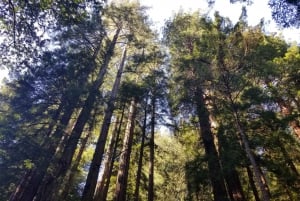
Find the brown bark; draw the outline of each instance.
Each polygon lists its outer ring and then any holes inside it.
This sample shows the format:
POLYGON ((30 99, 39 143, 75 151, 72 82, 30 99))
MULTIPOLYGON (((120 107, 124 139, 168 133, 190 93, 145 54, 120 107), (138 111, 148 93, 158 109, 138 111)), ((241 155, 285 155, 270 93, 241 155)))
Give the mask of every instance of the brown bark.
POLYGON ((197 111, 200 124, 200 131, 204 146, 206 155, 208 160, 208 164, 209 176, 212 184, 214 199, 214 201, 228 201, 227 193, 224 179, 222 173, 222 169, 220 163, 219 158, 216 147, 214 143, 214 140, 209 119, 209 113, 205 105, 204 96, 202 89, 198 87, 196 90, 195 96, 196 100, 197 107, 197 111))
POLYGON ((71 164, 73 156, 77 147, 78 142, 80 138, 85 125, 89 117, 94 105, 98 91, 102 84, 104 79, 104 77, 107 71, 108 65, 113 55, 114 49, 121 30, 120 26, 116 31, 112 41, 110 43, 107 50, 97 78, 90 90, 87 98, 77 120, 63 152, 61 156, 55 156, 52 161, 51 172, 48 172, 42 184, 39 188, 39 192, 34 201, 51 201, 51 196, 55 187, 59 182, 65 175, 71 164))
POLYGON ((107 178, 109 177, 109 173, 111 161, 113 157, 113 153, 116 139, 118 130, 119 118, 117 118, 116 121, 109 143, 105 156, 103 171, 102 177, 101 178, 97 185, 97 189, 96 191, 94 200, 102 200, 102 194, 104 187, 106 183, 107 178))
POLYGON ((112 159, 113 155, 112 156, 115 143, 115 138, 117 134, 118 125, 116 121, 115 126, 115 128, 110 139, 109 145, 105 155, 104 165, 103 169, 103 173, 101 179, 97 184, 97 189, 96 191, 94 200, 101 200, 102 198, 102 196, 101 195, 105 185, 107 179, 109 175, 108 176, 110 168, 110 163, 112 159))
POLYGON ((125 201, 126 199, 126 193, 127 185, 128 175, 130 160, 131 151, 135 124, 136 108, 137 103, 135 99, 135 97, 131 102, 128 119, 125 131, 125 136, 123 142, 123 146, 119 162, 119 169, 117 177, 117 181, 116 188, 113 201, 125 201))
MULTIPOLYGON (((78 100, 79 100, 79 95, 72 98, 71 102, 68 102, 65 96, 62 100, 60 105, 63 106, 64 114, 56 125, 53 123, 49 123, 49 130, 47 136, 50 137, 48 140, 45 140, 42 146, 45 146, 49 157, 44 158, 46 159, 39 160, 35 167, 31 172, 28 181, 26 181, 26 185, 21 184, 22 188, 19 186, 10 198, 10 201, 32 201, 34 197, 37 193, 40 185, 45 175, 54 155, 56 151, 57 145, 63 136, 65 127, 67 126, 74 110, 78 100), (53 134, 52 129, 55 130, 53 134)), ((95 50, 93 55, 93 59, 95 60, 100 50, 101 46, 101 40, 99 44, 95 50)), ((58 110, 62 110, 60 106, 59 108, 58 110)), ((92 70, 95 68, 88 68, 92 70)), ((56 116, 59 116, 58 112, 56 116)))
POLYGON ((90 95, 87 100, 78 118, 70 136, 62 153, 61 157, 56 155, 51 162, 52 163, 49 170, 46 175, 44 179, 42 184, 40 185, 39 190, 35 199, 37 201, 47 200, 51 201, 51 197, 55 188, 62 181, 58 181, 64 177, 68 170, 71 165, 72 159, 76 150, 78 142, 80 138, 85 125, 90 115, 94 102, 96 98, 96 95, 90 95))
POLYGON ((99 172, 103 155, 110 125, 113 112, 115 108, 115 101, 119 87, 120 87, 121 79, 125 63, 126 57, 126 47, 124 47, 123 55, 122 56, 120 65, 116 76, 114 85, 111 94, 110 98, 107 104, 108 105, 106 109, 104 118, 99 137, 96 146, 92 161, 90 167, 85 186, 82 197, 81 201, 88 201, 92 200, 95 193, 96 185, 99 172))

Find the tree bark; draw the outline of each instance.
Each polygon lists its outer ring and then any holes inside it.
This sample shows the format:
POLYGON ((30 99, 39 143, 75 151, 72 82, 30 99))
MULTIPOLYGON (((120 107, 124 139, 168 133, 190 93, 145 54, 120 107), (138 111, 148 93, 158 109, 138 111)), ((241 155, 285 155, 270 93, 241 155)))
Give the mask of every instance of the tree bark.
POLYGON ((113 201, 125 201, 126 199, 126 193, 128 176, 130 160, 131 151, 135 124, 136 108, 137 103, 135 97, 131 102, 130 108, 129 111, 129 115, 126 127, 124 140, 123 142, 123 146, 120 158, 118 175, 117 176, 117 181, 116 188, 113 201))
POLYGON ((104 187, 102 193, 102 199, 97 200, 100 201, 106 200, 107 195, 110 183, 110 180, 114 166, 115 159, 117 154, 117 150, 119 146, 119 145, 121 130, 122 127, 126 104, 124 104, 122 111, 121 119, 119 125, 118 131, 115 144, 114 147, 113 153, 113 157, 110 163, 108 176, 104 187))
POLYGON ((203 92, 201 88, 197 87, 195 94, 196 103, 198 116, 200 124, 200 131, 204 146, 205 150, 205 153, 208 160, 208 165, 209 175, 212 185, 213 193, 214 197, 214 201, 229 201, 227 194, 225 183, 222 173, 222 171, 218 155, 215 144, 214 143, 214 139, 212 134, 211 127, 209 119, 209 113, 205 105, 204 96, 203 92))
POLYGON ((65 178, 67 181, 64 186, 63 192, 62 192, 58 194, 58 198, 61 198, 61 200, 66 200, 67 197, 73 184, 74 179, 82 157, 83 153, 86 148, 87 143, 92 134, 92 133, 94 126, 92 122, 91 122, 89 126, 89 129, 86 136, 85 137, 82 141, 79 151, 73 165, 66 178, 65 178))
POLYGON ((88 201, 92 200, 95 193, 96 185, 99 172, 103 155, 110 125, 113 112, 115 108, 115 101, 119 87, 120 87, 121 79, 125 63, 126 57, 126 47, 124 47, 123 54, 122 56, 120 65, 116 76, 114 85, 111 94, 110 98, 107 104, 108 105, 106 109, 104 118, 101 130, 96 146, 92 161, 90 167, 86 182, 81 200, 84 201, 88 201))
POLYGON ((119 118, 117 117, 114 128, 112 132, 111 139, 110 137, 109 143, 105 156, 104 164, 103 169, 103 173, 101 178, 97 185, 95 196, 94 200, 102 200, 102 193, 107 179, 109 175, 110 166, 113 155, 114 148, 118 130, 119 118))
POLYGON ((102 191, 100 188, 98 191, 98 196, 93 200, 98 201, 105 201, 107 197, 111 177, 114 165, 115 159, 117 152, 118 147, 119 145, 121 129, 123 121, 125 109, 125 105, 127 104, 124 104, 122 111, 121 117, 118 128, 114 148, 112 155, 112 159, 110 162, 108 175, 104 186, 102 191))

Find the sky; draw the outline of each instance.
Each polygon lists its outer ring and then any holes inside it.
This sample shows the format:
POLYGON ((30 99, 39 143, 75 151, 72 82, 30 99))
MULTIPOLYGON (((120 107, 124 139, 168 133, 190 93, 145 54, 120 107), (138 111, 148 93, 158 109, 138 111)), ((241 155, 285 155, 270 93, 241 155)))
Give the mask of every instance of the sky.
MULTIPOLYGON (((220 14, 225 17, 229 17, 234 23, 238 20, 241 13, 242 4, 238 3, 234 4, 230 4, 230 0, 217 0, 213 9, 208 8, 206 0, 140 0, 141 4, 149 7, 148 14, 153 22, 153 27, 159 31, 160 31, 165 21, 171 18, 173 14, 181 9, 185 11, 200 11, 201 13, 205 13, 210 12, 211 17, 215 11, 219 11, 220 14)), ((264 21, 269 24, 265 30, 271 33, 282 34, 287 41, 290 42, 296 41, 300 44, 300 29, 288 29, 280 30, 272 19, 271 14, 271 9, 267 6, 268 0, 254 0, 254 4, 247 8, 248 22, 249 26, 254 26, 258 24, 263 17, 264 21)), ((0 81, 7 75, 7 71, 0 70, 0 81)))
MULTIPOLYGON (((216 0, 215 5, 213 9, 209 9, 206 0, 140 0, 141 5, 149 6, 148 14, 153 21, 157 30, 160 30, 164 24, 165 20, 167 20, 176 12, 181 9, 185 11, 200 11, 200 13, 205 13, 210 12, 210 16, 213 16, 214 12, 218 10, 221 16, 228 17, 234 22, 238 21, 241 11, 243 4, 240 3, 230 4, 230 0, 216 0)), ((253 4, 247 8, 248 22, 249 26, 255 26, 261 21, 262 17, 268 25, 266 31, 278 34, 278 35, 282 34, 287 41, 290 42, 296 41, 300 43, 300 29, 288 29, 280 30, 272 19, 271 10, 268 6, 268 0, 254 0, 253 4)))

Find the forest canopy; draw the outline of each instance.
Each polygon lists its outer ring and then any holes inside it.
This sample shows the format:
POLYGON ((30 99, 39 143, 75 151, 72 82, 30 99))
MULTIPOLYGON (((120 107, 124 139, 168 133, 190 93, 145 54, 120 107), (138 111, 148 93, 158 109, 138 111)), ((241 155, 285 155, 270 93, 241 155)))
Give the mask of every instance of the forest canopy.
POLYGON ((265 201, 276 200, 296 201, 300 199, 300 54, 299 45, 288 43, 279 37, 264 33, 262 24, 248 27, 246 16, 235 23, 217 13, 211 18, 198 12, 177 12, 164 24, 162 40, 151 28, 151 23, 145 7, 137 1, 113 1, 109 3, 99 0, 51 0, 31 1, 9 0, 0 2, 1 50, 1 68, 9 69, 10 77, 0 87, 0 200, 21 201, 102 201, 106 200, 123 201, 127 200, 190 201, 265 201))

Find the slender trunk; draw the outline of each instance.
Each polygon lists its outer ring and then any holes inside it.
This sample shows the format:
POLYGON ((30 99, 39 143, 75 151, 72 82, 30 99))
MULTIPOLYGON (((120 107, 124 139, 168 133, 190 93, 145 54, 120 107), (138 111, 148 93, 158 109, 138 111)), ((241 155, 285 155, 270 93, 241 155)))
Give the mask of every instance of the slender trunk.
POLYGON ((60 196, 61 200, 66 200, 71 188, 77 171, 81 160, 82 158, 83 153, 86 148, 87 143, 92 134, 92 131, 94 127, 92 124, 94 123, 90 123, 89 127, 89 131, 88 131, 86 136, 85 137, 82 141, 79 151, 70 171, 66 178, 67 181, 64 186, 63 192, 59 193, 59 198, 60 196))
POLYGON ((250 147, 249 142, 245 133, 241 125, 237 111, 235 110, 233 106, 233 101, 232 103, 232 107, 234 114, 235 122, 239 132, 239 136, 246 153, 247 156, 252 166, 254 174, 254 178, 258 185, 262 195, 262 200, 265 201, 269 201, 271 198, 271 196, 268 189, 269 189, 267 184, 265 180, 263 179, 265 178, 263 174, 260 170, 259 166, 258 166, 250 147))
POLYGON ((103 83, 104 77, 107 71, 108 65, 113 55, 114 49, 117 42, 118 37, 121 30, 121 27, 117 29, 113 39, 109 45, 107 50, 97 78, 90 90, 87 98, 77 120, 73 130, 68 140, 64 150, 61 157, 55 156, 52 162, 52 167, 48 170, 50 170, 47 174, 42 184, 39 188, 39 195, 36 196, 35 201, 46 201, 51 200, 51 194, 53 193, 54 187, 58 184, 62 177, 64 177, 71 164, 73 156, 77 147, 78 142, 80 138, 85 125, 89 117, 94 105, 99 89, 103 83))
POLYGON ((115 144, 117 134, 118 130, 119 118, 117 118, 116 121, 112 134, 110 138, 109 143, 105 156, 103 171, 102 177, 101 178, 97 185, 95 196, 94 200, 100 199, 101 195, 100 195, 103 191, 106 181, 109 175, 110 165, 111 161, 113 157, 113 152, 115 144))
POLYGON ((143 157, 145 142, 146 133, 147 121, 147 108, 148 110, 147 104, 148 100, 147 98, 145 104, 144 117, 142 131, 142 135, 140 151, 138 163, 138 167, 136 179, 136 182, 134 196, 134 201, 139 201, 139 194, 140 184, 142 169, 143 157))
POLYGON ((125 201, 126 199, 126 193, 128 176, 130 160, 131 151, 135 124, 136 108, 137 103, 135 99, 132 99, 129 111, 129 115, 125 132, 125 138, 124 136, 123 146, 120 158, 118 175, 117 176, 117 181, 115 193, 113 201, 125 201))
POLYGON ((253 192, 253 194, 255 198, 256 201, 261 201, 259 195, 258 191, 256 187, 255 182, 253 178, 253 174, 252 171, 249 166, 245 167, 247 168, 247 172, 249 180, 250 185, 253 192))
POLYGON ((88 201, 92 200, 95 193, 96 183, 97 185, 97 180, 100 168, 103 155, 110 125, 113 112, 115 108, 115 101, 119 87, 120 87, 121 79, 125 63, 126 57, 126 47, 124 47, 123 55, 122 56, 120 65, 116 76, 114 85, 111 94, 110 98, 107 104, 108 105, 106 109, 104 118, 101 130, 96 146, 92 161, 90 167, 86 182, 84 189, 82 199, 80 200, 84 201, 88 201))
POLYGON ((225 184, 219 159, 211 129, 209 118, 209 113, 205 105, 204 96, 203 92, 201 88, 197 88, 195 96, 196 100, 198 116, 200 124, 200 126, 201 134, 205 150, 205 153, 208 160, 208 165, 209 175, 212 185, 213 193, 214 197, 214 201, 228 201, 227 193, 225 184))
POLYGON ((107 197, 111 177, 114 165, 115 158, 117 153, 117 149, 119 145, 121 129, 123 121, 125 109, 125 103, 122 110, 121 118, 120 120, 116 138, 114 148, 112 155, 112 160, 110 161, 109 170, 105 185, 104 184, 103 190, 100 191, 100 189, 98 190, 99 196, 95 201, 105 201, 107 197))
POLYGON ((155 145, 154 141, 155 125, 155 107, 156 101, 155 94, 154 92, 151 102, 152 109, 151 112, 151 130, 149 144, 150 151, 149 162, 149 174, 148 193, 148 201, 153 201, 154 199, 154 163, 155 145))

